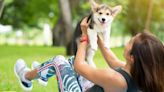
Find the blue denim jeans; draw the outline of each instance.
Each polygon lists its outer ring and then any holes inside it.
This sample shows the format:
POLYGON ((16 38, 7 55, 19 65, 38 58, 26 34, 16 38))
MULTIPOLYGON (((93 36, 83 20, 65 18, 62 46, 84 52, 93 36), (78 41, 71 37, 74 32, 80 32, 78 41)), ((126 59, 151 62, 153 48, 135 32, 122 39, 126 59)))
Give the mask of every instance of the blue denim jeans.
POLYGON ((63 56, 58 56, 54 57, 54 58, 47 61, 43 63, 37 68, 38 72, 38 76, 43 80, 48 80, 48 78, 49 78, 56 74, 57 80, 58 82, 59 92, 82 92, 81 87, 79 84, 77 77, 77 75, 74 70, 73 67, 74 57, 70 57, 67 61, 63 56))

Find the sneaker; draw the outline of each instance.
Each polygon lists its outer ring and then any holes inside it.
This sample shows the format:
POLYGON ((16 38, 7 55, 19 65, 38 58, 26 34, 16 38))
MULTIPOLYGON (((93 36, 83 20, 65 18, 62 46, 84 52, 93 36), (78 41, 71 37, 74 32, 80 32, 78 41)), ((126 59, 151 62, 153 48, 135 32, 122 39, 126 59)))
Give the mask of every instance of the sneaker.
POLYGON ((24 91, 31 91, 33 87, 32 82, 26 79, 25 78, 25 74, 29 71, 31 70, 27 67, 27 66, 23 59, 18 59, 14 67, 14 72, 19 81, 20 84, 24 91))
MULTIPOLYGON (((38 78, 37 81, 38 79, 38 83, 44 86, 47 86, 48 82, 48 79, 46 79, 38 78)), ((31 66, 32 70, 38 68, 40 65, 40 63, 36 61, 34 61, 31 66)))

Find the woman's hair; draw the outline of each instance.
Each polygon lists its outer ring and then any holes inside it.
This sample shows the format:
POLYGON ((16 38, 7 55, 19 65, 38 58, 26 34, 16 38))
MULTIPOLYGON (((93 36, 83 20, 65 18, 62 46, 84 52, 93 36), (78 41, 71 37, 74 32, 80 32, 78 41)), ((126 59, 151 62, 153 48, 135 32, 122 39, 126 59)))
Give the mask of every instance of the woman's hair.
POLYGON ((132 66, 131 71, 132 77, 139 88, 141 90, 144 92, 164 92, 164 46, 161 41, 151 34, 149 33, 145 33, 145 32, 143 33, 139 33, 134 39, 132 48, 130 53, 134 58, 134 63, 132 66))

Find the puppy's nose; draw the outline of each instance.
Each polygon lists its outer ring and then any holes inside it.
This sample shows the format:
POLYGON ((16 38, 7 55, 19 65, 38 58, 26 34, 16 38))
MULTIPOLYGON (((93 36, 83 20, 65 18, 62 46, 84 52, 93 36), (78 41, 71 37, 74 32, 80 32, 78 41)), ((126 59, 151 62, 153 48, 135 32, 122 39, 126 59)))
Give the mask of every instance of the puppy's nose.
POLYGON ((105 18, 102 18, 102 21, 105 22, 105 18))

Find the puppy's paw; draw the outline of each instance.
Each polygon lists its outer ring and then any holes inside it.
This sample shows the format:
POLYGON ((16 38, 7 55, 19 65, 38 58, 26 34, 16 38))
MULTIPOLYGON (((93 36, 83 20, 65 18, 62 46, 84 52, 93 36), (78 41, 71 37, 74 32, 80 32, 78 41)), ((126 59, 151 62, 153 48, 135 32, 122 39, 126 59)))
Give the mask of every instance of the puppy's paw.
POLYGON ((91 47, 93 50, 97 51, 98 47, 98 45, 96 44, 92 44, 91 47))

